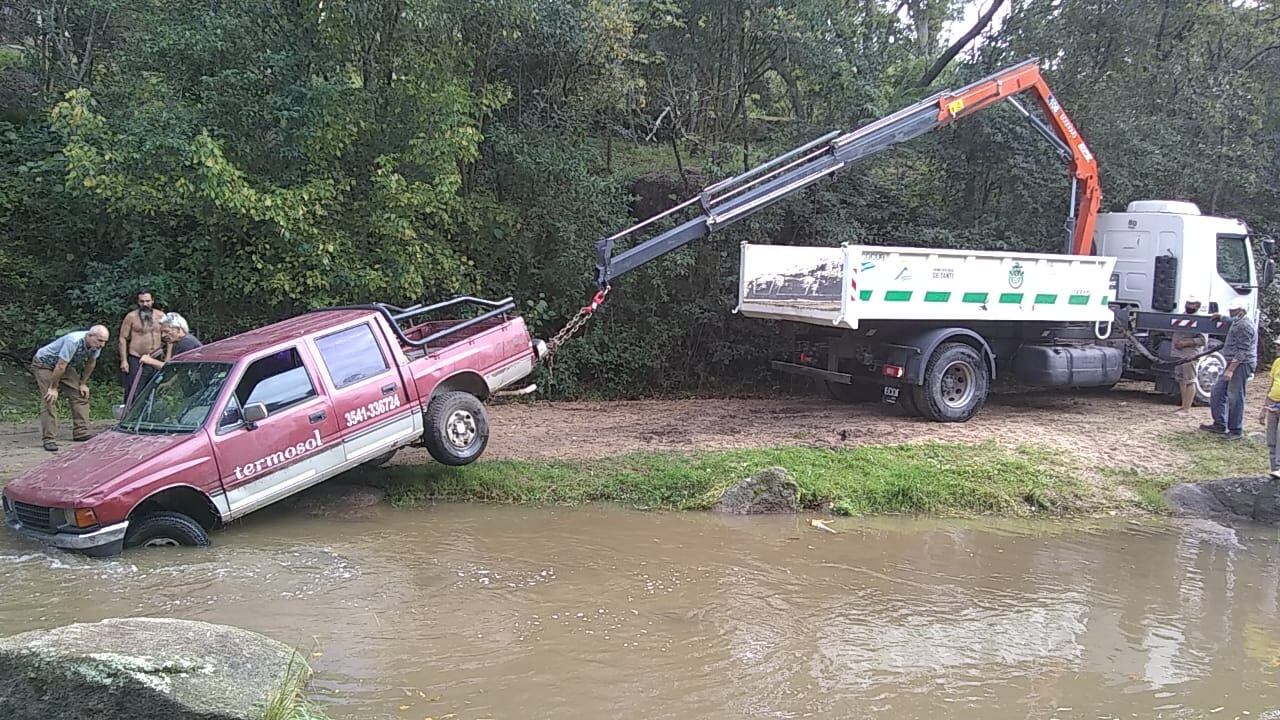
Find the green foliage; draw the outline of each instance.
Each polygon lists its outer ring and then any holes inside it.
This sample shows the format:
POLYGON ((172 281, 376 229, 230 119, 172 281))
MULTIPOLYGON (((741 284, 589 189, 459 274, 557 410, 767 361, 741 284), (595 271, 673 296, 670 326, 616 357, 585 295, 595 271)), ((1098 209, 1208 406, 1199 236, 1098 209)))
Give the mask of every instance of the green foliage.
POLYGON ((801 504, 812 509, 829 505, 838 513, 847 515, 889 513, 981 513, 1022 514, 1087 510, 1088 505, 1081 485, 1072 478, 1061 453, 1037 447, 1010 452, 993 444, 973 445, 926 443, 865 447, 844 451, 803 448, 781 448, 683 455, 673 454, 634 454, 602 461, 565 461, 543 462, 491 461, 461 468, 397 466, 391 469, 391 497, 396 504, 411 505, 434 501, 467 500, 502 503, 573 504, 597 501, 619 502, 649 509, 706 509, 715 503, 726 488, 771 465, 785 467, 799 484, 801 504))
MULTIPOLYGON (((900 5, 813 0, 791 3, 744 0, 343 0, 332 3, 131 0, 43 0, 15 6, 0 22, 0 347, 20 360, 61 329, 103 322, 114 328, 141 286, 187 317, 206 342, 313 306, 375 300, 408 303, 465 292, 514 297, 538 334, 548 338, 590 296, 595 241, 695 193, 700 187, 834 128, 852 129, 932 92, 915 84, 947 45, 941 29, 963 9, 959 0, 910 0, 900 5)), ((860 243, 1054 251, 1061 246, 1070 187, 1052 150, 1013 109, 995 109, 913 142, 621 279, 588 332, 560 356, 553 390, 557 395, 719 392, 768 385, 768 359, 789 345, 785 329, 733 315, 739 242, 860 243)), ((1259 232, 1280 231, 1280 9, 1273 0, 1249 4, 1140 1, 1108 5, 1017 0, 1002 25, 944 70, 936 85, 954 86, 1033 55, 1100 160, 1106 210, 1146 196, 1194 200, 1207 212, 1241 217, 1259 232)))

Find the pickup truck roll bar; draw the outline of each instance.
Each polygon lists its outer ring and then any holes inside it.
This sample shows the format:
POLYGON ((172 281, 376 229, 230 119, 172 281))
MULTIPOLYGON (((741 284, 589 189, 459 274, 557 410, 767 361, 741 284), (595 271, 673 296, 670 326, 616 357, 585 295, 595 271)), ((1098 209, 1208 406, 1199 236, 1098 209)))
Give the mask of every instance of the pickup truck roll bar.
POLYGON ((1036 58, 1032 58, 954 91, 943 91, 850 132, 834 131, 738 175, 710 185, 696 195, 663 212, 598 241, 594 280, 602 291, 612 279, 759 210, 853 164, 1008 98, 1070 166, 1072 186, 1064 249, 1068 254, 1091 255, 1093 229, 1101 199, 1096 160, 1041 76, 1036 58), (697 204, 702 214, 614 256, 615 243, 650 224, 697 204), (1048 122, 1031 115, 1013 96, 1024 91, 1032 91, 1048 122))
POLYGON ((364 305, 357 305, 326 308, 328 310, 373 310, 382 313, 401 342, 410 346, 421 347, 495 317, 502 316, 514 310, 516 306, 514 299, 510 297, 495 301, 471 296, 462 296, 425 306, 419 303, 406 307, 400 307, 386 303, 377 302, 364 305), (400 321, 447 308, 469 304, 490 308, 487 312, 438 331, 418 340, 407 337, 400 325, 400 321))

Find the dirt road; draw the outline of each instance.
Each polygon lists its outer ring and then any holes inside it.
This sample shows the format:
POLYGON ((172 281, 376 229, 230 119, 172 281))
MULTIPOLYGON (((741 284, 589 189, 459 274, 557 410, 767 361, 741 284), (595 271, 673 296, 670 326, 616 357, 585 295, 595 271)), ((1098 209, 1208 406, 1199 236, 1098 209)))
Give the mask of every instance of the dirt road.
MULTIPOLYGON (((1154 473, 1177 466, 1183 459, 1159 439, 1172 430, 1191 429, 1208 418, 1208 409, 1197 408, 1189 415, 1176 415, 1166 399, 1137 384, 1099 393, 1040 392, 996 395, 975 419, 965 424, 938 424, 899 415, 894 409, 874 404, 844 405, 820 396, 759 399, 711 399, 592 402, 544 402, 496 404, 491 409, 492 435, 486 458, 541 459, 607 457, 635 451, 686 451, 786 445, 837 447, 931 440, 958 442, 994 441, 1012 447, 1028 442, 1060 448, 1078 457, 1086 470, 1107 467, 1126 467, 1154 473)), ((46 458, 34 423, 0 425, 0 482, 6 481, 46 458)), ((408 448, 395 458, 397 464, 430 462, 424 449, 408 448)), ((1260 379, 1251 384, 1251 408, 1267 384, 1260 379)))

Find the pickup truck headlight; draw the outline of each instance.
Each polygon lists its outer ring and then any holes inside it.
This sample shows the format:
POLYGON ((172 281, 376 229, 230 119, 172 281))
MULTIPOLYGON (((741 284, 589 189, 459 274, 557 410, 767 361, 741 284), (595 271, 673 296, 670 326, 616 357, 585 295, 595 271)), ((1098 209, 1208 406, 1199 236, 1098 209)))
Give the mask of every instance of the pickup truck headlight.
POLYGON ((87 528, 98 524, 94 510, 91 508, 68 508, 63 510, 67 525, 79 528, 87 528))
POLYGON ((546 342, 540 339, 536 339, 533 344, 537 358, 540 360, 546 357, 548 348, 546 342))

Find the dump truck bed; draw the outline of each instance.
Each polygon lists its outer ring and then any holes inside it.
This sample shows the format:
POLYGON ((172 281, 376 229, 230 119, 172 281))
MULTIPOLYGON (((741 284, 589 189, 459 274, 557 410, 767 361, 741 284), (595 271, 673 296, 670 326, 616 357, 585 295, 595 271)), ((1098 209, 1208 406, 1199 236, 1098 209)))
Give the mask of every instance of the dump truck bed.
POLYGON ((853 245, 827 247, 742 244, 738 313, 755 318, 785 320, 856 329, 868 321, 931 320, 962 323, 983 321, 1104 322, 1114 319, 1109 306, 1114 258, 1055 254, 1015 253, 853 245))

